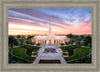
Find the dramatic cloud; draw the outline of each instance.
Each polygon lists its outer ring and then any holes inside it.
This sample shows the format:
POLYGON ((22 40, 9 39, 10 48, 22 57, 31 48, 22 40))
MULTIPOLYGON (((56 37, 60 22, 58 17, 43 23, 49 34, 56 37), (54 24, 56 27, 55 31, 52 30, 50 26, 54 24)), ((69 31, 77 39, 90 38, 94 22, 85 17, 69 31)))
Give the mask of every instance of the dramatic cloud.
POLYGON ((8 10, 8 18, 9 30, 9 34, 47 34, 48 30, 49 24, 51 24, 53 33, 56 34, 65 34, 65 35, 69 33, 76 34, 89 34, 93 33, 91 32, 91 28, 92 20, 91 22, 92 18, 91 20, 92 13, 91 15, 92 11, 92 9, 90 8, 32 8, 34 9, 28 8, 13 8, 8 10))

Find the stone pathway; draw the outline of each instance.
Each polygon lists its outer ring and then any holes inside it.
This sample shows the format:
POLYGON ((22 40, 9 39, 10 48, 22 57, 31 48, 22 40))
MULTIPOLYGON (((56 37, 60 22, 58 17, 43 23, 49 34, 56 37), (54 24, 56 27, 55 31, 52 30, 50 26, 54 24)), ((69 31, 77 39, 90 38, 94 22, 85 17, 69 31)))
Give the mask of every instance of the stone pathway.
POLYGON ((60 60, 61 64, 66 64, 66 63, 63 57, 61 49, 58 47, 56 47, 52 45, 53 46, 46 46, 39 49, 38 54, 34 62, 32 63, 35 64, 39 64, 39 61, 42 60, 60 60), (50 53, 52 52, 48 53, 44 53, 42 52, 46 49, 44 48, 52 48, 56 49, 56 52, 58 53, 50 53))

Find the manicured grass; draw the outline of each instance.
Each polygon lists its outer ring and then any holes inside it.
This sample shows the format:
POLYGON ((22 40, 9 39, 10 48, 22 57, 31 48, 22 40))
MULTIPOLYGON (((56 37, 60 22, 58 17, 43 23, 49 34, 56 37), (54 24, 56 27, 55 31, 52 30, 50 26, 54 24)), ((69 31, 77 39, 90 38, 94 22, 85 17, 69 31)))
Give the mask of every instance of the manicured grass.
POLYGON ((91 63, 92 63, 92 61, 91 57, 87 56, 76 60, 67 62, 68 63, 88 63, 86 64, 91 63))
POLYGON ((28 61, 24 59, 17 57, 9 53, 9 63, 32 63, 34 61, 28 61))
MULTIPOLYGON (((35 57, 32 57, 28 56, 25 54, 26 50, 27 49, 21 48, 13 48, 13 55, 17 56, 29 61, 34 61, 35 59, 35 57)), ((8 50, 11 52, 11 49, 8 50)))
POLYGON ((27 45, 22 45, 21 48, 25 48, 27 50, 26 54, 29 56, 33 55, 32 54, 32 52, 37 52, 38 51, 40 47, 27 45))
POLYGON ((80 58, 85 56, 89 54, 89 48, 76 48, 75 51, 75 55, 68 57, 64 57, 65 60, 68 61, 80 58))

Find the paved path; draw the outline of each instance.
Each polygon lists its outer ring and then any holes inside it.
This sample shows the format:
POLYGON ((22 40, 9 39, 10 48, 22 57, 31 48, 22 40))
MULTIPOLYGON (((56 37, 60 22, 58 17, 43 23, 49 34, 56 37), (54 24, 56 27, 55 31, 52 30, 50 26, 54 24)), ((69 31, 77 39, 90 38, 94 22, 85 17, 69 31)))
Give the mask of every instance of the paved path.
POLYGON ((39 49, 38 54, 34 62, 32 63, 35 64, 39 64, 39 61, 42 60, 60 60, 61 64, 66 64, 66 63, 63 57, 61 49, 59 47, 55 47, 54 45, 50 46, 46 46, 39 49), (56 49, 56 52, 58 53, 44 53, 42 52, 46 49, 44 48, 52 48, 56 49))

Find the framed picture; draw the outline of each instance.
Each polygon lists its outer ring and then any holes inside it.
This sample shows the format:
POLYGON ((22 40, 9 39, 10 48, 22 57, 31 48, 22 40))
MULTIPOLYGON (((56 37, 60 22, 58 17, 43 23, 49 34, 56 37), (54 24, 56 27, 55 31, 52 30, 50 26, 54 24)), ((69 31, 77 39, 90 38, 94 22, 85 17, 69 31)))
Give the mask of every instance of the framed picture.
POLYGON ((9 71, 8 72, 14 71, 13 72, 19 71, 21 72, 23 71, 28 72, 26 71, 35 72, 42 72, 40 71, 46 72, 44 71, 53 72, 64 72, 69 71, 67 72, 74 71, 78 72, 76 71, 82 72, 84 71, 89 72, 87 71, 94 72, 99 72, 99 64, 100 66, 99 58, 100 60, 99 51, 99 24, 99 20, 100 14, 99 16, 100 9, 99 11, 100 4, 99 0, 92 0, 84 1, 76 0, 78 1, 66 0, 28 0, 30 1, 24 0, 19 0, 21 1, 13 0, 1 0, 0 3, 0 30, 0 39, 1 37, 0 44, 1 54, 0 58, 1 60, 0 64, 1 66, 0 71, 3 72, 9 71))

